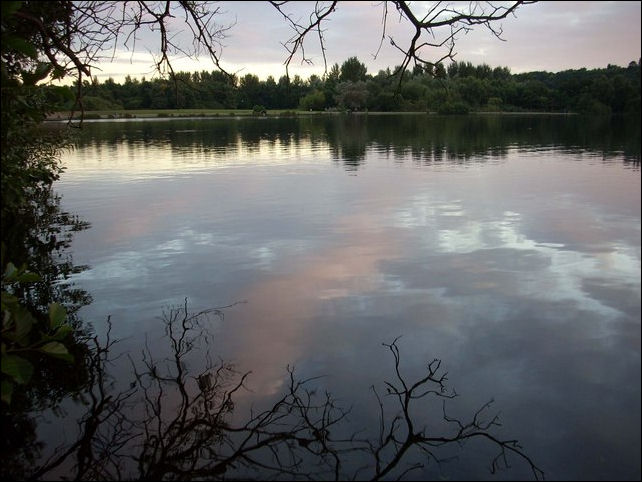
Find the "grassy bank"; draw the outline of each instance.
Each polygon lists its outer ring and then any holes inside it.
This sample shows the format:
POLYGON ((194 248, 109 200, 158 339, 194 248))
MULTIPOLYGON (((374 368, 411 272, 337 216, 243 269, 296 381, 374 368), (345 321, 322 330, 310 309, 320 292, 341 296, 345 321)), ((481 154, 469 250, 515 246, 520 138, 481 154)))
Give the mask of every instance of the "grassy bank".
MULTIPOLYGON (((232 109, 156 109, 134 110, 123 110, 107 110, 85 111, 84 115, 84 119, 111 119, 134 118, 168 118, 199 117, 259 117, 252 110, 232 109)), ((297 110, 269 110, 265 112, 267 116, 285 116, 321 114, 321 112, 313 112, 297 110)), ((47 120, 65 120, 69 119, 70 112, 55 112, 48 116, 47 120)), ((74 112, 74 119, 80 119, 80 112, 74 112)))
MULTIPOLYGON (((221 117, 262 117, 251 110, 235 109, 147 109, 145 110, 107 110, 85 111, 84 116, 85 120, 100 119, 162 118, 221 117)), ((339 111, 315 111, 293 110, 266 110, 265 117, 308 116, 334 114, 339 114, 339 111)), ((470 114, 513 115, 568 115, 574 113, 546 112, 498 112, 483 111, 479 112, 470 112, 470 114)), ((369 114, 378 115, 413 114, 418 116, 427 112, 403 112, 399 111, 393 112, 375 112, 359 111, 352 114, 359 115, 369 114)), ((48 116, 47 120, 68 120, 71 112, 56 112, 48 116)), ((80 119, 80 112, 74 112, 74 119, 80 119)), ((430 115, 436 112, 429 112, 430 115)))

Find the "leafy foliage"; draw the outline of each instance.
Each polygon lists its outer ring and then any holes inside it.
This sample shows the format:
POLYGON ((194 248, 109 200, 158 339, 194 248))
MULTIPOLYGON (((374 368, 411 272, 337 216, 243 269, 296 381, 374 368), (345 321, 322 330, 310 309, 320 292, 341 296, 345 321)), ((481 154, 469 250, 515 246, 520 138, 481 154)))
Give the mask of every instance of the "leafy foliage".
MULTIPOLYGON (((318 111, 337 108, 342 109, 380 111, 428 111, 444 113, 461 113, 470 111, 507 112, 535 111, 546 112, 570 112, 595 115, 625 114, 640 115, 640 62, 631 62, 627 67, 609 66, 603 69, 565 71, 556 73, 534 72, 512 75, 507 67, 491 67, 485 64, 473 65, 469 62, 452 62, 446 70, 441 63, 434 68, 416 68, 398 83, 390 69, 380 71, 375 75, 367 74, 366 67, 354 56, 340 65, 335 64, 323 79, 313 76, 306 81, 298 77, 290 79, 283 75, 277 82, 271 77, 264 81, 249 73, 240 79, 225 79, 220 72, 181 72, 176 74, 182 81, 176 85, 168 79, 140 80, 128 78, 122 85, 109 79, 101 84, 97 79, 83 83, 87 108, 104 109, 142 109, 203 108, 251 109, 255 105, 263 105, 267 109, 300 109, 318 111), (178 95, 173 95, 175 87, 178 95)), ((70 110, 73 103, 68 100, 55 106, 60 110, 70 110)), ((67 87, 69 97, 73 88, 67 87)))
POLYGON ((67 361, 73 362, 74 358, 62 342, 67 339, 73 328, 65 322, 67 316, 65 308, 56 302, 49 305, 49 325, 45 331, 39 330, 37 321, 34 316, 20 301, 17 297, 10 292, 13 283, 26 283, 39 281, 40 277, 34 273, 30 272, 23 267, 19 269, 9 262, 2 276, 2 324, 1 361, 3 378, 2 383, 2 402, 10 404, 15 384, 26 385, 32 378, 34 367, 31 361, 24 356, 34 352, 38 352, 67 361))
POLYGON ((69 12, 61 2, 46 4, 27 2, 3 2, 2 7, 1 123, 2 137, 1 187, 2 255, 2 405, 10 405, 18 391, 29 393, 33 379, 50 379, 41 388, 44 394, 50 389, 57 390, 55 377, 47 376, 48 369, 55 365, 41 360, 54 358, 70 364, 75 360, 69 348, 74 344, 75 328, 72 324, 71 311, 88 301, 84 293, 65 287, 56 287, 54 282, 70 274, 74 269, 69 260, 60 256, 60 251, 68 246, 72 232, 84 228, 86 224, 59 210, 59 199, 51 193, 52 184, 62 172, 58 154, 72 142, 67 131, 46 129, 41 123, 54 106, 73 97, 67 88, 36 85, 46 77, 63 75, 53 61, 43 61, 39 54, 45 50, 40 30, 32 22, 25 22, 23 16, 27 10, 52 28, 69 20, 69 12))
POLYGON ((365 81, 367 72, 367 68, 366 65, 359 61, 357 57, 350 57, 342 64, 341 69, 340 80, 346 82, 354 82, 365 81))

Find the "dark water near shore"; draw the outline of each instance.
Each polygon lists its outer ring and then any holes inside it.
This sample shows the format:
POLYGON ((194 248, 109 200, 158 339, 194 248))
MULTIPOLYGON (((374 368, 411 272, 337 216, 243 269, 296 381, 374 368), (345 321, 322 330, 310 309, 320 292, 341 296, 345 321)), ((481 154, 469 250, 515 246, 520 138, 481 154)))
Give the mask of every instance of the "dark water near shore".
MULTIPOLYGON (((214 327, 217 354, 252 374, 237 410, 279 395, 286 381, 288 363, 304 376, 326 375, 322 385, 353 408, 353 427, 371 427, 378 417, 370 386, 390 378, 394 364, 381 344, 399 338, 403 368, 410 379, 419 376, 428 361, 439 357, 460 397, 452 402, 453 413, 472 413, 491 398, 502 417, 501 434, 517 439, 550 479, 640 479, 640 438, 640 124, 630 121, 557 116, 489 116, 451 117, 390 115, 284 119, 204 119, 88 123, 76 149, 63 157, 66 171, 56 186, 65 209, 92 223, 92 228, 76 234, 72 248, 74 262, 90 268, 71 278, 95 300, 78 313, 101 334, 108 314, 122 350, 135 352, 159 330, 158 317, 164 306, 181 304, 186 297, 194 310, 246 301, 228 309, 214 327)), ((469 443, 456 462, 426 468, 423 477, 529 479, 530 469, 515 462, 514 469, 490 476, 485 448, 469 443)), ((441 404, 419 416, 441 416, 441 404)), ((56 429, 42 428, 47 437, 56 429)))

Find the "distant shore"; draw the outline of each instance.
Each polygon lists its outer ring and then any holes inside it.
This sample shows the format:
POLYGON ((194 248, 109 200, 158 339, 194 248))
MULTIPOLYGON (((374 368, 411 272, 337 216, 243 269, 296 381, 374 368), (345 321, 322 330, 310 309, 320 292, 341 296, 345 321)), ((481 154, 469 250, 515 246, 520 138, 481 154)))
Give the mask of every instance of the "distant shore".
MULTIPOLYGON (((187 118, 202 117, 207 118, 262 117, 286 117, 336 115, 439 115, 435 112, 401 111, 388 112, 368 111, 356 111, 352 112, 336 111, 274 110, 269 110, 261 114, 257 114, 251 110, 235 109, 149 109, 145 110, 118 110, 84 111, 83 120, 138 119, 169 118, 187 118)), ((477 112, 471 112, 467 115, 578 115, 571 112, 530 112, 481 111, 477 112)), ((56 112, 49 115, 45 120, 49 121, 67 121, 70 117, 71 112, 56 112)), ((78 110, 73 116, 73 120, 80 120, 81 115, 78 110)))

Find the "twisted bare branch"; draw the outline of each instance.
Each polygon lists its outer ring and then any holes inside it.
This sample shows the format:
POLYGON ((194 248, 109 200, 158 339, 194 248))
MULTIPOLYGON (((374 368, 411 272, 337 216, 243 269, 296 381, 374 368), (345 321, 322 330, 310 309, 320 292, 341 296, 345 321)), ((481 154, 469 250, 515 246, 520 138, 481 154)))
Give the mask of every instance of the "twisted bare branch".
POLYGON ((388 394, 382 398, 376 388, 372 388, 379 410, 378 434, 373 440, 356 431, 343 436, 351 409, 343 407, 327 391, 320 394, 316 390, 320 377, 298 379, 293 368, 287 369, 287 386, 282 396, 264 410, 253 412, 242 422, 231 422, 236 396, 245 388, 250 373, 239 373, 228 363, 213 360, 210 351, 213 340, 208 326, 211 315, 223 317, 223 307, 190 314, 186 301, 184 305, 166 310, 161 317, 171 355, 159 360, 146 341, 140 364, 130 357, 134 379, 127 390, 115 394, 106 367, 112 361, 108 355, 115 342, 108 337, 103 347, 94 338, 95 348, 90 361, 91 381, 88 412, 80 421, 78 440, 36 469, 30 479, 40 479, 64 463, 73 462, 73 477, 77 480, 148 480, 244 477, 287 477, 310 480, 360 478, 374 480, 395 477, 399 480, 425 467, 426 463, 447 461, 438 455, 437 449, 478 437, 499 448, 491 463, 491 472, 509 467, 509 457, 515 456, 529 465, 536 480, 544 475, 516 440, 504 440, 493 435, 492 430, 499 425, 498 415, 485 418, 492 401, 478 409, 467 423, 447 415, 445 402, 458 394, 446 386, 447 374, 441 370, 440 359, 427 364, 425 374, 412 383, 403 375, 398 339, 384 345, 392 355, 394 362, 394 380, 384 382, 388 394), (426 402, 433 397, 442 400, 442 419, 455 430, 450 434, 428 433, 427 428, 416 428, 420 421, 413 406, 420 402, 424 413, 428 413, 426 402), (391 418, 386 416, 384 397, 392 397, 398 410, 391 418), (422 455, 423 461, 405 464, 411 452, 422 455), (345 470, 356 462, 366 462, 351 474, 345 470), (206 360, 196 373, 191 365, 197 360, 206 360))

